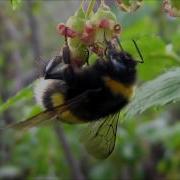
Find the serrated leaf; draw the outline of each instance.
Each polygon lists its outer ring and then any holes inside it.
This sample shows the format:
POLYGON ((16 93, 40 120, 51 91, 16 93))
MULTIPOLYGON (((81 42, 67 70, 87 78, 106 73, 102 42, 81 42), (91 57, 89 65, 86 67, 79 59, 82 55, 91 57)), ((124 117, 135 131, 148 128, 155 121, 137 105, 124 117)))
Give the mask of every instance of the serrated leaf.
POLYGON ((33 97, 33 95, 32 84, 28 86, 19 91, 16 95, 10 98, 4 103, 0 106, 0 113, 4 112, 6 110, 17 103, 18 102, 24 99, 24 98, 28 99, 33 97))
POLYGON ((171 70, 155 79, 146 83, 136 90, 136 94, 134 98, 130 104, 128 106, 126 110, 126 117, 129 118, 134 116, 135 115, 143 112, 149 108, 156 106, 162 106, 168 103, 170 103, 180 101, 180 68, 176 68, 176 69, 171 70))

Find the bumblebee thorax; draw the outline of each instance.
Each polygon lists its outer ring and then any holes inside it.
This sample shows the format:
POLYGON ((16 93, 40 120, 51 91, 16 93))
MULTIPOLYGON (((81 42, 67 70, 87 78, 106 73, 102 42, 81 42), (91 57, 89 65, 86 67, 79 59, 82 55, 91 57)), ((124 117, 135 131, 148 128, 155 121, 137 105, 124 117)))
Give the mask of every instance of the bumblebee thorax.
POLYGON ((108 68, 107 75, 111 77, 110 78, 118 81, 125 84, 134 84, 136 77, 136 61, 132 58, 130 54, 124 52, 120 52, 118 53, 114 53, 111 58, 108 62, 107 64, 108 68))

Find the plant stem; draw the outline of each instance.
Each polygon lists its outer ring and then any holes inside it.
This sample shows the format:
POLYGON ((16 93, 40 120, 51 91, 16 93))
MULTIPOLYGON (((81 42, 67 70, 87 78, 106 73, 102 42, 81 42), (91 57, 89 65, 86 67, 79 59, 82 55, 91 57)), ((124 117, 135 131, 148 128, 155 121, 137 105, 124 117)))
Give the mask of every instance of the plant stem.
POLYGON ((88 18, 91 12, 92 12, 96 2, 96 0, 91 0, 88 6, 86 13, 86 18, 88 18))
POLYGON ((56 132, 59 143, 62 145, 64 152, 67 162, 69 165, 71 171, 71 175, 72 175, 71 179, 76 180, 83 180, 85 179, 83 175, 79 166, 79 163, 78 162, 74 157, 71 151, 71 149, 68 143, 62 127, 61 127, 59 122, 55 122, 54 125, 55 132, 56 132))

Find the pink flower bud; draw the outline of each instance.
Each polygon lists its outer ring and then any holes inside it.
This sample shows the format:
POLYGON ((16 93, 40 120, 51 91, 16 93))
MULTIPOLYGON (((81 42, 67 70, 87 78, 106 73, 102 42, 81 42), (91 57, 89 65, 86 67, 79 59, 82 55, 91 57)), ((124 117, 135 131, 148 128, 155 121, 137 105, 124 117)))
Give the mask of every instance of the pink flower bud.
POLYGON ((63 36, 70 37, 68 38, 73 38, 77 36, 79 34, 77 32, 66 26, 64 25, 66 24, 61 23, 57 25, 57 29, 59 34, 63 36))
POLYGON ((103 28, 107 29, 110 28, 110 23, 108 19, 103 19, 101 20, 100 20, 99 24, 99 28, 103 28))

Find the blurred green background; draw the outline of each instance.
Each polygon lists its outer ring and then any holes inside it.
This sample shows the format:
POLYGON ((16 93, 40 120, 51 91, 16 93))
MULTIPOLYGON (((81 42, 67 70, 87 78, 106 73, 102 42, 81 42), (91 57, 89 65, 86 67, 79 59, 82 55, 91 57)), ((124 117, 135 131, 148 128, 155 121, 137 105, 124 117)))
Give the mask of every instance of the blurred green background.
MULTIPOLYGON (((136 11, 131 13, 127 13, 119 10, 112 1, 108 2, 122 27, 122 33, 120 37, 124 49, 132 53, 135 58, 139 58, 132 43, 131 38, 136 40, 143 55, 145 63, 138 66, 138 86, 136 90, 136 95, 129 106, 123 111, 119 122, 115 149, 112 155, 107 159, 103 161, 94 159, 88 155, 79 140, 80 132, 85 126, 80 125, 63 125, 57 129, 51 125, 34 128, 24 132, 12 132, 8 130, 0 134, 0 179, 91 179, 95 180, 104 179, 136 180, 141 179, 150 179, 154 180, 169 179, 176 180, 180 179, 180 110, 179 106, 180 94, 180 69, 178 68, 180 64, 180 18, 174 18, 167 15, 163 10, 162 5, 162 1, 156 0, 145 0, 143 6, 136 11)), ((10 123, 26 119, 39 111, 39 108, 33 98, 32 83, 38 76, 38 70, 42 60, 47 60, 59 53, 60 48, 64 41, 56 31, 56 25, 61 22, 65 22, 79 7, 80 1, 76 0, 61 0, 57 1, 22 1, 18 7, 14 11, 10 1, 0 1, 0 128, 10 123)))

